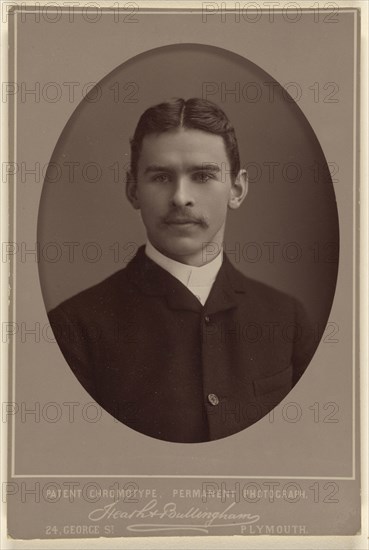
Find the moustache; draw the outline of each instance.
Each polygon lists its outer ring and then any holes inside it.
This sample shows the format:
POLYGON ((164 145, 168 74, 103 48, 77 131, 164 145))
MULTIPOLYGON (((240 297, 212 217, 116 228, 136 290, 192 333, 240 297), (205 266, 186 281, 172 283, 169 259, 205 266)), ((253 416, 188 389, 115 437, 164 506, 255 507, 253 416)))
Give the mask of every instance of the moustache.
POLYGON ((193 213, 189 213, 185 211, 174 211, 176 212, 171 212, 165 216, 162 220, 164 224, 176 224, 195 223, 200 225, 204 227, 208 226, 207 220, 203 216, 199 215, 194 215, 193 213))

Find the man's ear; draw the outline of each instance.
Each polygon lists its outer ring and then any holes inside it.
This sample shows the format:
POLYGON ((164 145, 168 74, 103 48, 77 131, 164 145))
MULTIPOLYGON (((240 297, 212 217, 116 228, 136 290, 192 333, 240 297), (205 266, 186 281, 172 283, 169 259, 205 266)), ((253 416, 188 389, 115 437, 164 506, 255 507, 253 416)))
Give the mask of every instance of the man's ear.
POLYGON ((136 180, 133 176, 133 174, 129 171, 128 170, 126 177, 126 194, 127 198, 132 205, 134 209, 138 210, 139 208, 140 210, 140 205, 139 200, 137 194, 137 184, 136 180))
POLYGON ((232 185, 228 202, 228 207, 231 209, 236 209, 240 207, 247 194, 248 190, 248 175, 246 169, 241 169, 237 175, 232 185))

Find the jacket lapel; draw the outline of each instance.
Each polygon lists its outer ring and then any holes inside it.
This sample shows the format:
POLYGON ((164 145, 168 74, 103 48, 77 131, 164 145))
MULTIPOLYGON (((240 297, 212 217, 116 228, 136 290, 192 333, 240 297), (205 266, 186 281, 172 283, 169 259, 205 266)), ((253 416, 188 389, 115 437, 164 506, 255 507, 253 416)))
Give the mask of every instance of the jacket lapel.
POLYGON ((147 257, 142 246, 127 267, 127 273, 130 279, 144 294, 154 296, 161 296, 165 297, 169 308, 173 310, 188 310, 196 312, 200 312, 204 310, 208 315, 221 311, 237 307, 237 293, 244 291, 239 283, 237 272, 224 254, 224 259, 208 298, 204 307, 190 290, 168 272, 147 257))
POLYGON ((144 246, 141 246, 136 255, 127 267, 127 273, 132 283, 136 285, 141 292, 149 296, 162 296, 167 302, 168 308, 173 309, 188 310, 198 312, 202 310, 202 305, 194 295, 179 281, 168 272, 147 257, 144 251, 144 246))
POLYGON ((236 271, 225 254, 224 256, 223 262, 204 307, 207 314, 211 315, 221 311, 235 308, 238 306, 237 293, 243 291, 237 281, 237 277, 234 277, 236 271))

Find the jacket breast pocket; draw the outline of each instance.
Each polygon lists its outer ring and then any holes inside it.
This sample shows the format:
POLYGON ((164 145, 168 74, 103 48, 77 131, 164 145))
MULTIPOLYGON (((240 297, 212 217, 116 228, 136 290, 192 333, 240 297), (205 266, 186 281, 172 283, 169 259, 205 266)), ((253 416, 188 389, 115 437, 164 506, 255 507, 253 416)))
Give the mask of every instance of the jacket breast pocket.
POLYGON ((253 384, 254 386, 254 390, 256 395, 263 395, 265 394, 284 390, 285 394, 292 388, 292 382, 293 368, 290 364, 289 367, 270 376, 254 380, 253 384))

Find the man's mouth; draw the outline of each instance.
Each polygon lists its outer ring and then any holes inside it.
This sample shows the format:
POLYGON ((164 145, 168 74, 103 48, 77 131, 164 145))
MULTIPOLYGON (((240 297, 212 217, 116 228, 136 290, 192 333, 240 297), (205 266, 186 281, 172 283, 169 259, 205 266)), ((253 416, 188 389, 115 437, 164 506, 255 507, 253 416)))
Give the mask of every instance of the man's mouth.
POLYGON ((183 225, 198 224, 200 223, 199 220, 191 218, 168 218, 170 219, 166 219, 165 222, 168 225, 183 225))

